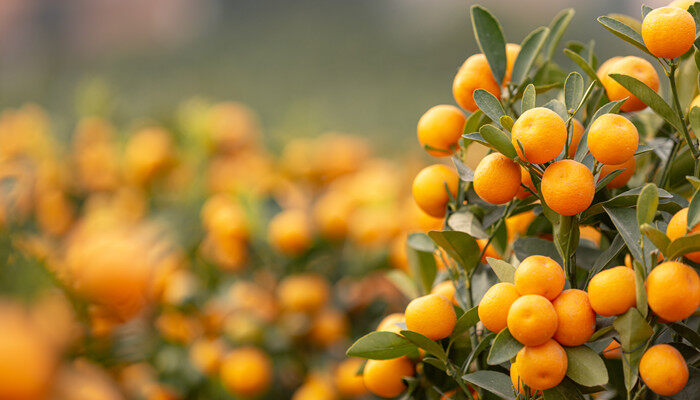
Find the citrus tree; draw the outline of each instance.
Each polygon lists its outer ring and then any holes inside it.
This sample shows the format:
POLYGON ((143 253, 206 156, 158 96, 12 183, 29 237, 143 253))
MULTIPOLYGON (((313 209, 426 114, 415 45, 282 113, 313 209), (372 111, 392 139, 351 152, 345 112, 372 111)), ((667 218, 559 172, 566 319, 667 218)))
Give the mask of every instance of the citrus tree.
POLYGON ((508 43, 496 18, 482 6, 471 7, 471 24, 481 53, 470 56, 458 70, 452 88, 457 105, 435 105, 420 118, 417 131, 420 144, 434 157, 450 157, 454 168, 441 163, 424 168, 414 179, 412 192, 417 205, 431 216, 444 218, 443 229, 409 235, 406 248, 411 269, 408 274, 392 277, 412 299, 403 314, 389 315, 376 329, 351 345, 346 354, 368 360, 361 371, 367 389, 379 396, 418 399, 574 399, 597 398, 643 399, 663 397, 689 399, 699 397, 700 336, 697 332, 700 285, 697 269, 700 258, 700 149, 693 132, 700 131, 700 100, 697 96, 700 49, 694 46, 696 27, 700 22, 700 2, 652 9, 642 6, 642 23, 633 17, 609 15, 598 18, 600 25, 628 44, 620 48, 635 55, 615 57, 599 64, 593 42, 568 42, 562 50, 576 70, 569 73, 552 59, 575 12, 569 9, 558 14, 549 26, 535 28, 520 44, 508 43), (468 151, 481 144, 490 150, 474 169, 468 167, 468 151), (663 71, 661 83, 654 64, 663 71))

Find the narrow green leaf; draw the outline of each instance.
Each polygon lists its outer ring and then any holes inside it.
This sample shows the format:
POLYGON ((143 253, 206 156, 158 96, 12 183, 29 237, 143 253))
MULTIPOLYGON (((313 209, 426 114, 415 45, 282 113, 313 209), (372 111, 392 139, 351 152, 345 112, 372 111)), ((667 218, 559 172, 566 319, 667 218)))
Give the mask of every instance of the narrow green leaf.
POLYGON ((677 258, 684 254, 690 253, 691 252, 700 251, 700 233, 696 233, 694 234, 689 234, 685 236, 675 239, 668 247, 668 255, 669 259, 677 258))
POLYGON ((608 75, 615 80, 637 97, 677 130, 682 132, 683 128, 683 123, 672 109, 670 105, 663 100, 656 92, 644 83, 637 79, 628 75, 614 74, 608 75))
POLYGON ((625 385, 629 390, 633 387, 637 380, 638 365, 642 355, 646 349, 648 339, 653 335, 654 330, 646 321, 636 308, 632 308, 624 314, 616 318, 613 325, 620 335, 623 357, 625 361, 623 364, 623 370, 625 381, 625 385))
POLYGON ((646 272, 644 268, 640 262, 634 259, 633 264, 635 275, 636 304, 636 309, 640 312, 642 316, 646 318, 648 311, 648 309, 645 286, 646 272))
POLYGON ((484 336, 477 346, 472 350, 464 363, 462 367, 462 371, 467 371, 475 358, 489 346, 497 334, 492 332, 485 336, 484 336))
POLYGON ((543 47, 549 33, 549 28, 545 27, 539 27, 530 33, 521 43, 521 49, 515 61, 511 75, 511 82, 516 86, 520 86, 525 80, 535 60, 543 47))
POLYGON ((697 190, 699 190, 700 188, 700 178, 699 178, 692 176, 686 176, 686 178, 691 185, 697 190))
POLYGON ((521 114, 530 109, 535 108, 536 104, 536 92, 535 88, 533 84, 528 84, 525 89, 521 101, 521 114))
POLYGON ((431 365, 443 371, 446 371, 446 363, 434 357, 427 356, 422 359, 422 363, 426 363, 431 365))
MULTIPOLYGON (((617 195, 611 199, 598 203, 593 204, 590 208, 583 212, 580 219, 583 221, 593 216, 604 212, 603 207, 630 207, 636 205, 637 200, 642 188, 643 187, 636 187, 617 195)), ((658 189, 660 209, 662 209, 661 205, 662 205, 675 200, 674 196, 670 193, 662 189, 658 189)))
POLYGON ((593 81, 600 83, 600 81, 596 74, 596 73, 592 66, 588 64, 586 60, 574 51, 568 49, 564 49, 564 53, 581 68, 584 73, 593 81))
POLYGON ((644 4, 643 3, 641 7, 642 13, 642 19, 644 19, 649 12, 652 11, 652 8, 647 6, 644 4))
POLYGON ((689 110, 689 115, 688 115, 691 127, 694 133, 695 132, 700 132, 700 107, 693 106, 690 111, 689 110))
POLYGON ((639 225, 648 224, 653 221, 658 207, 659 199, 657 186, 652 183, 648 183, 643 187, 641 192, 637 201, 637 220, 639 225))
POLYGON ((482 110, 477 110, 468 117, 465 123, 463 131, 464 135, 472 133, 477 131, 483 123, 485 118, 484 119, 484 114, 482 110))
POLYGON ((616 177, 621 174, 625 170, 623 169, 619 169, 614 171, 613 171, 606 175, 601 179, 599 179, 595 186, 595 191, 596 193, 601 190, 616 177))
POLYGON ((489 265, 498 277, 501 282, 514 283, 514 275, 516 268, 507 262, 502 260, 495 259, 487 256, 487 261, 489 265))
POLYGON ((437 273, 437 268, 434 256, 435 246, 428 236, 423 233, 413 233, 408 236, 407 243, 407 254, 410 268, 413 276, 420 279, 421 294, 427 294, 431 289, 437 273))
POLYGON ((509 376, 500 372, 485 370, 481 370, 463 376, 462 379, 472 384, 482 388, 504 399, 513 400, 515 399, 512 383, 509 376))
POLYGON ((472 142, 476 142, 486 146, 490 146, 490 144, 483 138, 479 132, 472 132, 474 133, 465 134, 462 136, 462 140, 467 144, 472 142))
POLYGON ((463 212, 461 211, 451 214, 447 222, 449 227, 456 231, 464 232, 475 238, 482 239, 488 238, 488 235, 479 221, 470 211, 463 212))
POLYGON ((611 261, 617 257, 624 247, 624 241, 618 233, 615 237, 610 245, 596 260, 593 266, 590 271, 588 281, 593 276, 605 268, 611 261))
POLYGON ((509 132, 511 131, 514 124, 513 118, 507 115, 505 115, 500 118, 499 122, 502 127, 509 132))
POLYGON ((700 190, 696 190, 690 201, 689 206, 687 217, 687 226, 689 230, 691 230, 700 223, 700 190))
POLYGON ((613 17, 609 16, 602 16, 598 18, 598 22, 602 24, 606 29, 615 35, 638 48, 648 54, 654 56, 648 50, 644 44, 641 34, 628 25, 613 17))
POLYGON ((392 332, 372 332, 357 340, 348 350, 346 354, 350 357, 357 357, 361 358, 383 360, 397 358, 408 354, 416 350, 416 346, 404 337, 392 332))
POLYGON ((476 89, 473 94, 473 97, 477 106, 494 122, 499 123, 502 116, 505 116, 506 114, 501 103, 494 95, 483 89, 476 89))
POLYGON ((504 36, 500 25, 494 16, 484 8, 478 5, 471 7, 471 19, 475 37, 481 51, 486 57, 494 77, 500 86, 505 75, 507 64, 506 52, 505 48, 506 44, 504 36))
POLYGON ((575 347, 565 347, 568 361, 568 365, 566 375, 575 382, 584 386, 590 387, 595 386, 604 385, 608 383, 608 373, 605 364, 599 355, 593 350, 586 346, 579 346, 575 347))
POLYGON ((398 269, 392 269, 386 273, 386 277, 408 298, 415 298, 421 295, 414 281, 404 272, 398 269))
POLYGON ((549 28, 550 32, 547 38, 544 48, 544 52, 546 61, 550 61, 554 54, 555 50, 559 43, 564 33, 576 12, 572 9, 566 9, 557 14, 550 24, 549 28))
MULTIPOLYGON (((625 208, 613 208, 604 206, 605 211, 610 217, 613 223, 624 240, 633 257, 638 260, 645 260, 645 263, 650 260, 647 253, 646 259, 640 247, 640 238, 642 237, 636 219, 636 214, 633 209, 625 208)), ((653 245, 649 241, 649 248, 653 248, 653 245)))
POLYGON ((465 312, 457 321, 453 330, 452 336, 455 337, 467 332, 470 328, 474 326, 480 321, 478 313, 478 306, 474 306, 474 307, 465 312))
POLYGON ((455 156, 452 156, 451 158, 461 180, 465 182, 469 182, 473 181, 474 175, 474 171, 462 162, 462 160, 455 156))
POLYGON ((524 347, 524 346, 513 337, 507 327, 498 333, 490 349, 487 360, 488 364, 493 365, 497 365, 510 360, 517 355, 518 351, 524 347))
POLYGON ((573 112, 577 107, 582 98, 583 94, 584 86, 583 77, 577 72, 571 72, 567 77, 565 81, 564 87, 564 91, 565 105, 569 113, 573 113, 573 112))
POLYGON ((415 345, 444 362, 448 361, 447 360, 447 355, 444 350, 439 344, 432 340, 419 333, 408 330, 403 330, 399 333, 415 345))
POLYGON ((680 322, 675 322, 667 325, 685 339, 697 349, 700 349, 700 334, 686 325, 680 322))
MULTIPOLYGON (((591 337, 588 342, 590 343, 599 341, 606 337, 607 337, 612 333, 614 333, 614 327, 611 325, 608 326, 600 329, 595 332, 594 333, 591 337)), ((607 344, 604 346, 607 347, 607 344)))
POLYGON ((496 150, 509 158, 514 159, 517 155, 516 151, 511 142, 510 137, 506 133, 492 125, 485 125, 481 127, 480 132, 481 136, 496 150))
POLYGON ((568 112, 566 106, 560 101, 556 99, 551 100, 542 106, 553 111, 559 115, 565 121, 568 117, 568 112))
POLYGON ((669 238, 662 232, 651 224, 646 223, 639 227, 641 231, 661 252, 665 258, 668 258, 668 247, 671 243, 669 238))
POLYGON ((636 156, 644 153, 649 152, 654 150, 654 148, 648 145, 642 144, 640 143, 638 146, 637 150, 635 152, 634 156, 636 156))
POLYGON ((449 256, 460 264, 465 271, 470 271, 478 265, 480 251, 475 239, 466 233, 457 231, 432 231, 428 234, 435 243, 446 251, 449 256))

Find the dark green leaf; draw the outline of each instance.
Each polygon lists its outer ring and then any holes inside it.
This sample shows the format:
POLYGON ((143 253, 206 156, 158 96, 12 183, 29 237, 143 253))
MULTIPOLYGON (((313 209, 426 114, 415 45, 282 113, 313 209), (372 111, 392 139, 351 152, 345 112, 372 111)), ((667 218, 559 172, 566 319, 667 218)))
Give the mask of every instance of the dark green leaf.
POLYGON ((468 331, 472 327, 476 325, 479 321, 478 310, 478 306, 474 306, 474 307, 467 311, 458 319, 456 324, 453 330, 452 336, 456 337, 468 331))
POLYGON ((448 219, 448 226, 454 230, 464 232, 475 238, 482 239, 488 238, 488 235, 477 218, 470 212, 460 212, 452 213, 448 219))
POLYGON ((700 233, 696 233, 694 234, 689 234, 685 236, 675 239, 668 247, 668 254, 669 260, 691 252, 700 251, 700 233))
POLYGON ((507 327, 498 333, 490 349, 487 360, 488 364, 493 365, 497 365, 510 360, 517 355, 518 351, 524 347, 524 346, 513 337, 507 327))
POLYGON ((475 37, 481 51, 486 57, 494 77, 499 84, 501 84, 505 75, 507 64, 506 52, 505 48, 506 44, 504 36, 499 23, 491 13, 481 6, 476 5, 471 7, 471 19, 475 37))
POLYGON ((506 133, 492 125, 483 125, 480 130, 481 135, 493 148, 509 158, 514 159, 517 154, 511 142, 510 137, 506 133))
POLYGON ((598 18, 598 22, 600 23, 609 31, 625 41, 631 44, 650 55, 653 56, 647 49, 643 42, 641 34, 628 25, 610 16, 603 16, 598 18))
POLYGON ((624 241, 618 233, 615 237, 610 245, 598 258, 595 262, 589 273, 589 280, 593 276, 599 272, 608 265, 611 261, 617 257, 624 247, 624 241))
POLYGON ((565 105, 570 114, 574 112, 582 98, 583 94, 584 87, 583 78, 579 73, 575 72, 571 72, 567 77, 565 81, 564 87, 564 91, 565 105))
MULTIPOLYGON (((605 211, 610 217, 613 223, 625 242, 633 257, 638 260, 645 260, 645 263, 650 260, 648 256, 645 258, 640 246, 641 233, 638 226, 634 209, 624 208, 615 208, 604 206, 605 211)), ((649 242, 649 249, 653 248, 653 245, 649 242)))
POLYGON ((575 384, 565 379, 560 384, 553 388, 543 391, 543 396, 544 400, 585 400, 581 392, 575 384))
POLYGON ((585 59, 575 52, 568 49, 564 49, 564 53, 582 69, 582 70, 591 80, 600 82, 593 67, 589 65, 585 59))
POLYGON ((462 368, 463 371, 467 371, 469 367, 472 363, 475 357, 476 357, 488 347, 493 339, 495 338, 496 334, 492 332, 482 338, 482 339, 476 347, 470 353, 462 368))
POLYGON ((416 350, 416 346, 405 338, 393 332, 372 332, 357 340, 347 351, 347 355, 351 357, 355 357, 381 360, 397 358, 408 354, 416 350))
POLYGON ((487 262, 498 277, 501 282, 513 283, 514 279, 515 267, 505 261, 487 257, 487 262))
POLYGON ((516 240, 513 245, 513 250, 519 260, 523 260, 528 256, 534 254, 544 255, 553 259, 561 264, 562 260, 553 243, 547 240, 534 237, 524 237, 516 240))
POLYGON ((648 145, 642 144, 640 143, 634 155, 636 156, 644 153, 649 152, 654 150, 654 148, 648 145))
POLYGON ((646 272, 644 268, 640 262, 634 259, 633 264, 635 275, 636 306, 641 315, 646 318, 648 311, 648 309, 645 286, 646 272))
POLYGON ((568 365, 566 375, 577 383, 588 387, 595 386, 604 385, 608 383, 608 374, 604 363, 600 356, 593 350, 586 346, 578 346, 576 347, 565 347, 568 361, 568 365))
POLYGON ((477 110, 468 117, 464 125, 463 134, 469 134, 477 131, 483 123, 484 118, 484 114, 482 110, 477 110))
POLYGON ((624 314, 620 316, 614 321, 613 325, 620 335, 624 361, 623 368, 625 381, 625 385, 629 390, 633 387, 637 380, 638 365, 642 355, 646 348, 648 339, 653 335, 654 330, 646 321, 636 308, 632 308, 624 314))
POLYGON ((511 82, 516 86, 520 86, 525 80, 535 60, 543 47, 549 33, 549 29, 545 27, 539 27, 533 31, 525 38, 521 44, 521 49, 515 60, 511 76, 511 82))
POLYGON ((645 104, 647 105, 676 129, 681 133, 683 130, 683 123, 669 105, 652 89, 644 83, 634 77, 618 74, 610 74, 609 76, 615 80, 637 97, 645 104))
MULTIPOLYGON (((590 345, 592 342, 596 342, 604 338, 606 338, 610 336, 610 334, 614 333, 614 326, 610 325, 596 331, 591 337, 588 341, 590 345)), ((608 345, 609 341, 607 341, 605 345, 601 351, 608 345)))
POLYGON ((651 223, 654 219, 658 206, 659 200, 657 186, 652 183, 648 183, 643 187, 641 192, 637 201, 637 221, 639 225, 651 223))
POLYGON ((643 224, 640 228, 641 232, 660 250, 664 257, 668 258, 668 247, 670 244, 670 240, 665 234, 655 227, 650 224, 643 224))
POLYGON ((446 371, 446 363, 434 357, 424 357, 422 360, 423 362, 431 365, 443 371, 446 371))
MULTIPOLYGON (((590 208, 583 212, 580 219, 583 221, 604 211, 603 207, 630 207, 636 205, 637 199, 641 191, 642 187, 636 187, 620 194, 607 201, 593 204, 590 208)), ((661 205, 673 200, 674 200, 674 196, 670 193, 662 189, 658 189, 660 202, 660 208, 661 210, 661 205)))
POLYGON ((509 376, 499 372, 486 370, 481 370, 463 376, 463 380, 482 388, 502 398, 511 400, 515 399, 512 383, 509 376))
POLYGON ((457 231, 431 231, 429 234, 430 238, 439 246, 445 250, 449 256, 457 262, 468 272, 475 268, 478 264, 480 251, 475 239, 466 233, 457 231))
POLYGON ((674 322, 667 325, 697 349, 700 349, 700 334, 696 331, 687 326, 680 322, 674 322))
POLYGON ((444 362, 448 361, 447 360, 447 355, 444 350, 439 344, 432 340, 419 333, 407 330, 403 330, 399 333, 415 345, 444 362))
POLYGON ((688 229, 692 229, 700 223, 700 190, 696 190, 693 196, 690 201, 687 217, 687 225, 688 229))
POLYGON ((506 114, 500 101, 493 95, 489 92, 483 89, 476 89, 473 94, 474 101, 479 108, 481 110, 493 121, 500 124, 500 118, 506 114))
POLYGON ((625 170, 623 169, 619 169, 614 171, 613 171, 606 175, 596 183, 595 190, 596 193, 601 190, 616 177, 621 174, 625 170))
POLYGON ((535 88, 533 84, 528 84, 525 89, 521 101, 521 114, 530 109, 534 108, 536 105, 536 92, 535 88))
POLYGON ((546 61, 550 61, 554 54, 556 48, 575 13, 574 9, 567 9, 562 11, 554 18, 549 27, 550 32, 545 43, 544 52, 546 61))
POLYGON ((428 293, 431 289, 437 273, 437 269, 434 256, 435 246, 428 236, 423 233, 413 233, 408 236, 407 243, 408 248, 407 253, 410 268, 413 276, 419 278, 422 290, 422 294, 428 293))

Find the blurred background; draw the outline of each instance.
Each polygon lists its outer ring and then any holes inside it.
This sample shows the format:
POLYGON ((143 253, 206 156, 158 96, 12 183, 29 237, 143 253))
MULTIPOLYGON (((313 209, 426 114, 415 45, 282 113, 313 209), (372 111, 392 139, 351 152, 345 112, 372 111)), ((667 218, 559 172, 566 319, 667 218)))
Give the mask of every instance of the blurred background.
MULTIPOLYGON (((387 154, 415 148, 412 140, 418 115, 435 103, 453 103, 450 87, 454 71, 476 48, 468 19, 468 6, 464 0, 328 0, 324 1, 244 0, 1 0, 0 5, 0 107, 14 106, 29 101, 45 106, 54 115, 68 116, 73 111, 75 94, 87 85, 104 84, 120 102, 114 106, 114 119, 166 115, 181 100, 195 95, 214 100, 237 99, 258 111, 267 137, 274 143, 290 137, 316 135, 329 129, 366 135, 387 154)), ((525 4, 508 0, 484 0, 479 3, 490 9, 502 21, 507 39, 518 41, 538 25, 546 25, 560 9, 576 6, 576 15, 564 38, 594 39, 600 59, 610 57, 619 45, 594 19, 605 13, 624 13, 638 17, 641 3, 633 0, 606 1, 542 0, 525 4)), ((662 0, 650 0, 645 3, 653 7, 667 4, 662 0)), ((558 60, 567 67, 572 63, 560 54, 558 60)), ((637 53, 628 45, 629 54, 637 53)))

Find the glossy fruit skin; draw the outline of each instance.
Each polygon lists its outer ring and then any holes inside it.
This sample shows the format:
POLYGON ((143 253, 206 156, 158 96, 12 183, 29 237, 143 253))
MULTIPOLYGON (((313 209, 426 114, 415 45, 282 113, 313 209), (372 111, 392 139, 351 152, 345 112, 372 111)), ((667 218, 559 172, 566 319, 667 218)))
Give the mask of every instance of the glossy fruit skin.
POLYGON ((558 327, 558 320, 556 312, 551 302, 544 297, 539 295, 524 295, 517 299, 511 306, 508 312, 507 321, 508 328, 513 337, 525 346, 538 346, 546 342, 552 338, 558 327))
POLYGON ((519 165, 507 157, 500 153, 492 153, 482 159, 475 170, 473 184, 474 189, 479 196, 485 201, 491 204, 505 204, 514 198, 520 187, 521 177, 521 173, 519 165))
POLYGON ((336 368, 334 378, 335 385, 340 395, 344 398, 356 398, 364 396, 367 392, 362 375, 357 374, 363 364, 363 360, 355 358, 343 360, 336 368))
POLYGON ((526 346, 519 351, 516 357, 516 362, 521 382, 528 386, 533 390, 545 390, 553 387, 559 384, 565 376, 568 365, 568 359, 564 350, 555 340, 549 340, 538 346, 526 346))
POLYGON ((272 379, 272 364, 268 356, 257 348, 249 347, 234 349, 225 357, 221 364, 220 374, 222 382, 228 391, 239 396, 246 396, 250 397, 260 395, 268 389, 272 379))
POLYGON ((619 74, 631 76, 643 82, 653 90, 658 92, 659 86, 659 78, 657 73, 652 64, 642 58, 633 56, 620 57, 610 64, 604 63, 598 71, 598 75, 606 91, 608 98, 612 101, 627 99, 621 106, 621 110, 627 112, 640 111, 648 106, 635 96, 611 77, 610 74, 619 74), (601 68, 605 65, 605 69, 601 68))
POLYGON ((614 189, 622 187, 627 184, 630 178, 634 175, 636 167, 636 162, 635 157, 630 157, 628 160, 620 164, 603 165, 600 175, 600 179, 617 170, 623 169, 623 171, 609 182, 606 186, 609 189, 614 189))
POLYGON ((370 360, 366 363, 363 375, 363 379, 366 387, 369 391, 378 396, 386 398, 390 398, 398 396, 407 388, 401 379, 405 376, 414 376, 415 371, 411 361, 404 357, 387 360, 370 360))
POLYGON ((417 332, 433 340, 438 340, 449 336, 452 332, 456 323, 456 315, 452 303, 444 297, 436 294, 428 294, 411 301, 406 308, 405 315, 407 328, 412 331, 417 332))
POLYGON ((457 107, 450 105, 436 105, 424 113, 418 121, 417 132, 418 139, 422 147, 428 146, 438 150, 425 149, 429 154, 436 157, 446 157, 453 153, 463 133, 466 118, 463 112, 457 107))
POLYGON ((587 143, 590 151, 594 158, 603 164, 620 164, 625 162, 635 154, 639 143, 639 134, 636 127, 626 118, 617 114, 604 114, 596 119, 589 128, 587 139, 587 143))
POLYGON ((591 279, 588 286, 588 290, 589 300, 594 311, 601 316, 609 316, 620 315, 636 305, 636 294, 634 272, 633 270, 624 266, 617 266, 600 272, 591 279))
POLYGON ((413 182, 412 189, 413 196, 416 203, 424 212, 431 216, 438 218, 444 217, 449 199, 448 193, 445 187, 445 185, 453 197, 456 196, 459 183, 459 178, 456 172, 445 165, 439 164, 435 164, 425 168, 418 173, 413 182))
POLYGON ((678 350, 667 344, 659 344, 649 348, 643 355, 639 364, 639 372, 641 377, 644 382, 653 392, 663 396, 671 396, 681 391, 688 381, 689 375, 689 371, 685 360, 678 350))
POLYGON ((455 305, 457 305, 457 302, 455 296, 456 289, 452 280, 449 280, 438 283, 440 284, 435 285, 431 291, 432 294, 436 294, 441 296, 447 299, 455 305))
MULTIPOLYGON (((667 235, 671 241, 690 234, 700 233, 700 223, 690 229, 690 233, 688 233, 687 221, 688 209, 687 207, 678 211, 669 222, 666 232, 667 235)), ((700 263, 700 251, 683 254, 686 258, 697 263, 700 263)))
POLYGON ((506 50, 507 66, 505 75, 503 81, 504 88, 510 81, 515 61, 522 47, 518 44, 512 43, 506 43, 506 50))
POLYGON ((567 159, 556 162, 548 166, 543 175, 540 188, 546 204, 554 211, 561 215, 570 216, 575 215, 587 209, 592 202, 595 192, 595 186, 593 174, 585 165, 576 161, 567 159))
POLYGON ((501 88, 494 78, 485 56, 482 54, 476 54, 469 57, 462 65, 459 69, 453 81, 453 95, 457 103, 464 109, 471 112, 477 111, 478 107, 473 98, 474 91, 478 89, 484 89, 499 99, 501 95, 501 88))
POLYGON ((586 292, 578 289, 566 289, 552 303, 557 314, 558 318, 558 326, 553 338, 562 345, 567 346, 577 346, 582 345, 588 341, 595 331, 596 325, 596 315, 591 306, 586 292))
POLYGON ((534 255, 526 258, 520 263, 515 271, 514 278, 514 282, 517 290, 520 295, 535 294, 540 295, 551 301, 555 299, 560 294, 564 287, 565 283, 565 277, 562 267, 555 261, 549 257, 538 255, 534 255))
POLYGON ((668 6, 658 8, 651 11, 646 15, 642 23, 642 36, 644 43, 649 51, 657 57, 671 59, 679 57, 687 52, 692 46, 695 39, 696 27, 694 18, 690 13, 677 7, 668 6))
POLYGON ((514 284, 505 282, 501 282, 494 285, 486 292, 481 301, 478 308, 478 313, 481 321, 487 329, 497 333, 506 328, 508 312, 511 306, 520 296, 514 284))
POLYGON ((526 111, 516 120, 511 130, 511 141, 519 157, 531 163, 538 164, 549 162, 561 154, 565 146, 567 135, 567 130, 566 125, 562 118, 552 110, 542 107, 537 107, 526 111), (518 140, 521 143, 525 154, 521 152, 518 140))
POLYGON ((649 274, 645 282, 648 304, 654 313, 668 322, 680 321, 690 316, 700 305, 700 278, 694 268, 679 262, 669 261, 657 265, 649 274))
POLYGON ((398 326, 397 324, 401 324, 405 325, 405 315, 402 313, 394 313, 386 316, 382 320, 377 327, 376 331, 382 331, 393 332, 398 334, 403 328, 398 326))

